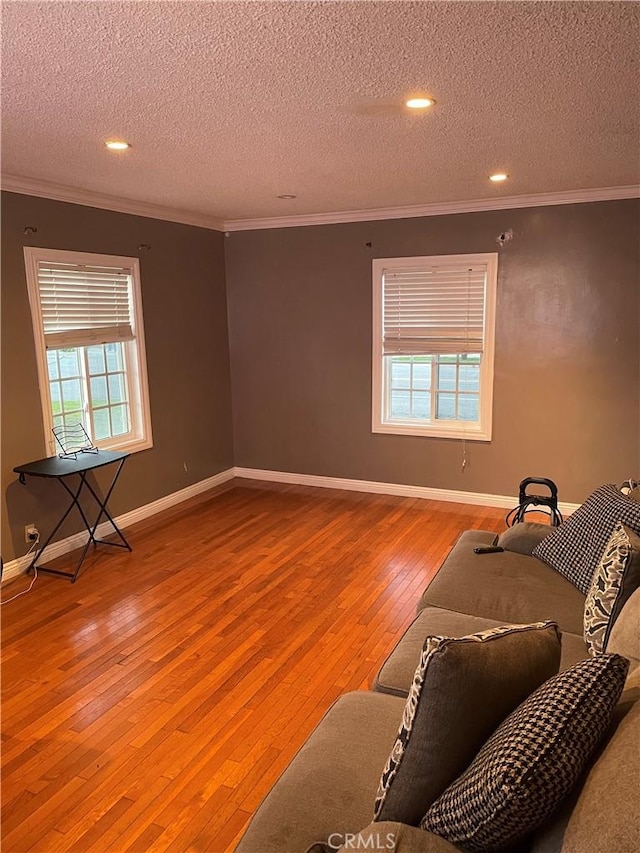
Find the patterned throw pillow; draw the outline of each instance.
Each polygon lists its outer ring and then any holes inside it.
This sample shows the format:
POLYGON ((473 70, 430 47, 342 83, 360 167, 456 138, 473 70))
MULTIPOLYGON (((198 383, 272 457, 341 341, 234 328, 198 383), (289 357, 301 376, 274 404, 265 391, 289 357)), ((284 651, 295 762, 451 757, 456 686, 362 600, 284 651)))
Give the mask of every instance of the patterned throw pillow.
POLYGON ((545 622, 531 625, 494 628, 458 639, 435 636, 426 639, 405 707, 402 721, 394 746, 384 769, 377 794, 374 821, 397 821, 416 826, 427 809, 445 789, 468 765, 486 739, 514 708, 541 684, 558 671, 560 658, 560 635, 556 623, 545 622))
POLYGON ((581 661, 545 683, 508 717, 485 744, 469 767, 428 810, 421 823, 421 827, 471 851, 496 851, 521 839, 546 820, 572 788, 611 721, 615 707, 623 688, 629 664, 624 657, 608 654, 581 661))
POLYGON ((583 505, 539 544, 532 553, 564 576, 586 595, 589 590, 594 571, 617 522, 621 522, 640 535, 640 503, 623 494, 610 483, 599 488, 587 499, 583 505))
POLYGON ((640 585, 640 537, 619 522, 615 527, 594 574, 585 604, 584 617, 584 640, 592 654, 599 654, 605 650, 612 627, 627 600, 640 585))

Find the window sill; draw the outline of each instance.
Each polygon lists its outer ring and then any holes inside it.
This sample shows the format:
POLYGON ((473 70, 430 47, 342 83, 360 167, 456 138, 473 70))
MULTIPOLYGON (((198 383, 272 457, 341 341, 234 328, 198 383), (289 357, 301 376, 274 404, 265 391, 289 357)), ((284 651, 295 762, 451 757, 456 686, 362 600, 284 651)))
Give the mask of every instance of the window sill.
POLYGON ((117 442, 102 442, 96 443, 99 449, 118 451, 125 452, 131 454, 152 448, 154 444, 151 437, 143 439, 132 439, 127 441, 117 442))
POLYGON ((477 425, 462 428, 458 423, 452 426, 436 425, 420 425, 408 423, 379 423, 373 425, 372 432, 383 434, 417 436, 432 438, 462 439, 476 441, 491 442, 491 429, 480 429, 477 425))

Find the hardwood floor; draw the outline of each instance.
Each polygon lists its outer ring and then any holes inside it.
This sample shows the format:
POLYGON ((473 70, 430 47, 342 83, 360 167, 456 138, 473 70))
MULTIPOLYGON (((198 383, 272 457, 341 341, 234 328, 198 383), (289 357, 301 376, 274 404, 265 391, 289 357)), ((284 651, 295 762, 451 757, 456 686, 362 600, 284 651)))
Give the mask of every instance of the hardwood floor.
MULTIPOLYGON (((197 499, 127 530, 133 554, 103 548, 88 559, 76 584, 41 574, 31 592, 2 607, 2 745, 3 853, 194 851, 205 853, 232 850, 253 811, 334 699, 345 691, 364 689, 414 613, 416 602, 461 530, 473 527, 500 531, 504 527, 502 510, 377 495, 237 481, 209 497, 197 499)), ((29 585, 24 576, 3 588, 4 599, 29 585)))

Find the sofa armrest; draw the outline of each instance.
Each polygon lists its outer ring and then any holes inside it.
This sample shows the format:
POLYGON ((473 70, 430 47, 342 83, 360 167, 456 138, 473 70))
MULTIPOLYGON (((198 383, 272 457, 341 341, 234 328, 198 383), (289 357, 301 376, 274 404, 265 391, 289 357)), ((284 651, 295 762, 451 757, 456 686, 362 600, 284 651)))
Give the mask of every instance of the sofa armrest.
POLYGON ((497 544, 507 551, 511 551, 525 555, 530 556, 537 545, 552 532, 555 528, 547 524, 532 522, 523 522, 517 524, 500 534, 497 544))
POLYGON ((387 851, 387 853, 457 853, 461 848, 430 832, 401 823, 385 821, 372 823, 355 836, 344 837, 344 846, 338 848, 337 853, 351 853, 364 850, 379 851, 387 851))
POLYGON ((496 544, 498 536, 495 532, 476 529, 469 529, 461 533, 458 537, 454 545, 452 550, 458 547, 474 546, 484 546, 496 544))

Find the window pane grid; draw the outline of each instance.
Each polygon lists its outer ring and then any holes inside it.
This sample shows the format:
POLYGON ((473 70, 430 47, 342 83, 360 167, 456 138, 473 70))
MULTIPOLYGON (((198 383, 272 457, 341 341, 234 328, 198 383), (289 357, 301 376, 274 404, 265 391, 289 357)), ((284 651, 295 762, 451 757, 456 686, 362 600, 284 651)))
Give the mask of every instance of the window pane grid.
POLYGON ((128 435, 131 430, 129 381, 123 344, 118 342, 83 347, 47 350, 50 397, 54 426, 83 422, 93 440, 100 441, 128 435))
POLYGON ((84 349, 88 352, 87 371, 90 375, 89 393, 91 400, 90 405, 96 440, 105 439, 128 434, 130 430, 129 395, 123 347, 121 343, 109 343, 84 349))
POLYGON ((477 422, 479 418, 480 378, 480 354, 445 354, 447 355, 386 356, 388 381, 387 420, 427 422, 431 423, 447 421, 477 422))
POLYGON ((47 352, 47 359, 50 381, 50 396, 55 425, 70 424, 83 419, 83 403, 81 391, 82 375, 77 354, 74 350, 55 350, 47 352))

